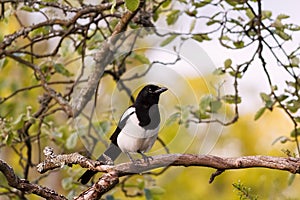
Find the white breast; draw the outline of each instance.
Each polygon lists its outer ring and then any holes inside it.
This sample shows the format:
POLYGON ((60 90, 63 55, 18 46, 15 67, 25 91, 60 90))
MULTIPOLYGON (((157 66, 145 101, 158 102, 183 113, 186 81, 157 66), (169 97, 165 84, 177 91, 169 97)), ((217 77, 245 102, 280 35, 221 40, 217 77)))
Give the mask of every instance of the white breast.
POLYGON ((138 124, 139 122, 135 113, 135 107, 131 107, 124 113, 121 119, 121 120, 127 116, 131 113, 134 112, 133 114, 131 114, 122 130, 119 134, 117 141, 119 148, 124 152, 136 152, 138 151, 145 152, 149 151, 152 147, 157 138, 158 133, 159 129, 159 126, 154 129, 148 130, 150 129, 145 129, 139 126, 138 124))

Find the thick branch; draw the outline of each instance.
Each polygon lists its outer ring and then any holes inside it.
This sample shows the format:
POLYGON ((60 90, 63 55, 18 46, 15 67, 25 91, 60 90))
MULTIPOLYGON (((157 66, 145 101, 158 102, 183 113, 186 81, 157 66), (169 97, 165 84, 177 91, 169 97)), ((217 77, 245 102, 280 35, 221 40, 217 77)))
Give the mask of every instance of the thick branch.
POLYGON ((112 34, 112 37, 105 42, 103 44, 100 50, 95 54, 94 59, 96 63, 93 73, 89 76, 87 86, 80 91, 80 95, 74 100, 73 107, 73 117, 77 117, 86 105, 90 100, 93 95, 94 95, 100 79, 104 72, 105 67, 113 61, 113 57, 115 52, 117 51, 117 47, 115 45, 120 36, 119 34, 126 30, 127 26, 130 21, 136 14, 143 5, 144 1, 141 1, 139 9, 134 12, 127 11, 122 17, 119 22, 116 26, 112 34))
POLYGON ((286 157, 262 156, 261 155, 255 156, 247 156, 232 158, 226 158, 210 155, 175 154, 168 154, 153 156, 149 163, 149 164, 142 161, 137 166, 130 162, 119 164, 115 166, 107 165, 99 165, 99 162, 88 159, 77 153, 72 154, 56 155, 48 156, 44 162, 39 164, 39 172, 42 173, 55 168, 61 167, 62 164, 78 164, 85 168, 87 168, 101 172, 107 172, 116 171, 119 177, 131 174, 136 174, 151 170, 162 167, 171 166, 182 166, 186 167, 193 166, 199 166, 212 168, 220 170, 240 169, 249 168, 255 168, 257 167, 288 171, 295 174, 300 172, 300 158, 286 157))
POLYGON ((287 171, 295 174, 300 172, 300 158, 286 157, 262 156, 247 156, 232 158, 226 158, 210 155, 175 154, 171 154, 159 155, 152 157, 148 163, 141 160, 139 164, 134 164, 131 162, 119 164, 115 166, 111 165, 101 165, 100 161, 95 161, 88 159, 77 153, 58 155, 54 155, 52 148, 46 148, 44 152, 46 156, 46 160, 38 165, 38 171, 41 173, 60 167, 65 164, 69 165, 72 164, 78 164, 85 168, 101 172, 105 172, 97 182, 87 190, 79 195, 76 199, 97 199, 117 185, 120 177, 133 174, 139 174, 151 170, 163 167, 174 166, 182 166, 187 167, 192 166, 207 167, 217 169, 217 171, 212 174, 208 183, 212 183, 216 176, 220 175, 226 170, 250 168, 254 168, 256 167, 273 169, 287 171))
POLYGON ((133 173, 139 173, 161 167, 170 166, 186 166, 184 167, 193 166, 200 166, 213 168, 221 170, 238 169, 259 167, 266 168, 288 171, 292 173, 300 173, 300 159, 288 157, 288 158, 268 156, 248 156, 233 158, 224 158, 216 156, 210 155, 202 155, 180 154, 167 154, 163 155, 154 156, 152 161, 150 161, 150 166, 145 163, 137 167, 130 163, 126 163, 118 165, 114 169, 118 171, 120 177, 121 176, 133 173))
POLYGON ((99 171, 108 171, 111 167, 112 166, 102 165, 100 164, 104 164, 99 161, 95 161, 87 158, 77 153, 59 155, 55 155, 52 148, 48 147, 46 147, 43 152, 44 152, 45 157, 45 161, 37 165, 37 171, 40 173, 44 173, 50 170, 52 170, 56 168, 59 168, 65 165, 79 164, 81 167, 93 169, 99 171))
POLYGON ((74 198, 74 199, 78 200, 95 199, 100 199, 102 195, 109 191, 110 190, 116 185, 120 182, 119 181, 118 174, 113 171, 105 174, 103 174, 103 175, 93 186, 89 188, 85 191, 81 193, 78 197, 74 198))
POLYGON ((21 179, 15 174, 13 169, 4 161, 0 159, 0 170, 6 178, 8 182, 9 186, 10 186, 19 190, 28 193, 26 194, 32 193, 45 198, 48 199, 61 200, 65 200, 67 199, 63 196, 59 195, 53 190, 33 183, 28 182, 26 179, 21 179))

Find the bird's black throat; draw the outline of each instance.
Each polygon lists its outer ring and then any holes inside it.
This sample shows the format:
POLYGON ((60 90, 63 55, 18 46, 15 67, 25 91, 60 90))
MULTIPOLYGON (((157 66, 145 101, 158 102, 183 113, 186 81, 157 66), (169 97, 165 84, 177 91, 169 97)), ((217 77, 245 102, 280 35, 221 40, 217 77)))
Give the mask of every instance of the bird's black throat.
POLYGON ((158 104, 151 104, 153 105, 146 104, 142 104, 136 103, 135 106, 136 110, 136 114, 139 121, 139 125, 146 129, 154 129, 158 127, 160 123, 160 116, 159 111, 158 104))

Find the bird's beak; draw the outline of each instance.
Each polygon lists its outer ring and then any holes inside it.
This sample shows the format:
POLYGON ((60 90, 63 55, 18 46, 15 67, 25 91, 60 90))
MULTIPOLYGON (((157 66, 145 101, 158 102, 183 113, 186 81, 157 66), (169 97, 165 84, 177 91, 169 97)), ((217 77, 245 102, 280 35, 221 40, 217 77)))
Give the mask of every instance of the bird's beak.
POLYGON ((156 90, 155 89, 155 93, 160 94, 168 90, 166 87, 162 87, 156 90))

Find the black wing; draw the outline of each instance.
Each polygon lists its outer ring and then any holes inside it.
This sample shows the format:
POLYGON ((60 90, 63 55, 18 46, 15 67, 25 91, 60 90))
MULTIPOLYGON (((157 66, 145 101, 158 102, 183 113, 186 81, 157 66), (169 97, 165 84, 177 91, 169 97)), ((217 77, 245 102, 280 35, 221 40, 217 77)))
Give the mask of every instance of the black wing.
POLYGON ((123 114, 119 122, 117 127, 114 132, 110 138, 111 142, 115 145, 118 146, 117 142, 117 138, 119 134, 124 127, 127 121, 131 115, 135 113, 135 108, 132 106, 130 106, 130 107, 126 109, 126 110, 123 114))

